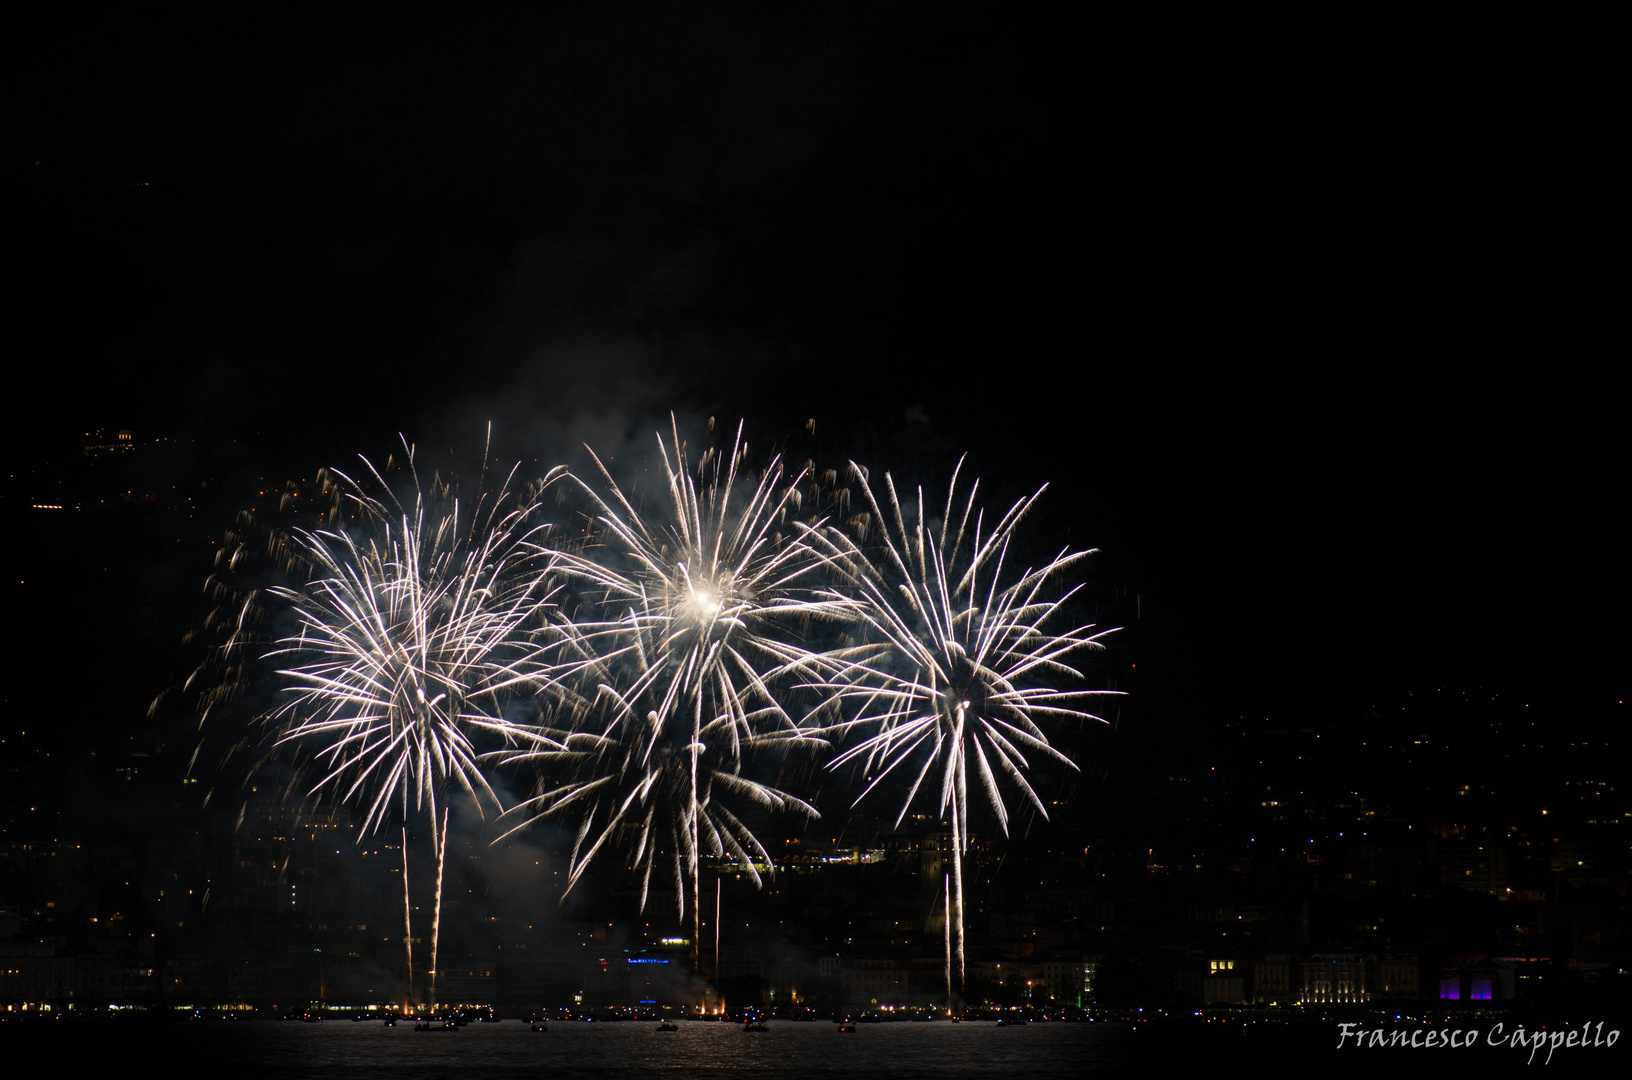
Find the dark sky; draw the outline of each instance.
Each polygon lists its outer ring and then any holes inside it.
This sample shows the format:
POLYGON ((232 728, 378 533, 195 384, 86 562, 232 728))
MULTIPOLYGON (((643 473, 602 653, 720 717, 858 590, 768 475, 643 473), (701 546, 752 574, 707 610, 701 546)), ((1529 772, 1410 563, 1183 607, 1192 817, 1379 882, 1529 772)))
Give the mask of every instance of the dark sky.
POLYGON ((1302 40, 1172 25, 1128 29, 995 3, 780 10, 748 5, 591 5, 586 11, 382 17, 342 12, 225 22, 114 6, 40 20, 20 33, 15 252, 24 269, 12 356, 33 384, 12 431, 36 446, 103 424, 151 435, 238 435, 295 469, 387 450, 398 431, 433 445, 474 443, 491 420, 507 454, 555 458, 587 438, 600 447, 645 446, 664 417, 746 419, 750 442, 774 448, 814 417, 828 449, 938 486, 963 450, 999 496, 1054 484, 1038 527, 1105 550, 1096 574, 1137 597, 1126 652, 1148 712, 1180 724, 1239 709, 1321 708, 1388 688, 1457 679, 1593 693, 1622 684, 1624 437, 1593 324, 1608 292, 1578 261, 1605 152, 1559 123, 1559 89, 1512 52, 1485 52, 1456 35, 1302 40))

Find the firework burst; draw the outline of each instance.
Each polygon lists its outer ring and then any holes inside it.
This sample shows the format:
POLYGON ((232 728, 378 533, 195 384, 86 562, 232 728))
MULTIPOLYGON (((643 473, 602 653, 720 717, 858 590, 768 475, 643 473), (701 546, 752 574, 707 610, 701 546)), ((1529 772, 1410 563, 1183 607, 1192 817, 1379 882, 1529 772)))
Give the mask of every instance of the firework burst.
POLYGON ((339 488, 351 527, 291 532, 289 541, 311 573, 304 584, 267 590, 294 612, 299 630, 280 640, 267 657, 277 663, 287 698, 271 715, 278 745, 294 743, 309 749, 322 774, 308 794, 326 793, 363 811, 361 834, 373 832, 399 811, 405 828, 412 815, 429 820, 437 866, 437 903, 433 913, 430 999, 434 1003, 441 886, 447 835, 447 788, 461 789, 477 807, 503 808, 480 770, 478 740, 513 742, 519 731, 502 715, 503 700, 537 678, 531 632, 551 605, 553 554, 546 545, 537 496, 547 479, 517 499, 507 483, 463 516, 457 497, 436 478, 427 494, 414 473, 414 496, 404 504, 366 458, 364 464, 385 495, 377 497, 336 471, 324 481, 339 488))
POLYGON ((622 838, 634 847, 633 863, 644 868, 643 903, 660 849, 667 848, 682 916, 688 877, 695 919, 700 927, 700 859, 730 853, 758 880, 757 864, 771 861, 760 841, 722 804, 726 796, 740 796, 767 808, 817 815, 809 803, 741 775, 745 758, 755 750, 822 742, 800 729, 780 704, 772 685, 781 673, 809 663, 815 654, 803 646, 813 623, 851 617, 852 602, 825 589, 818 576, 826 559, 800 538, 808 529, 796 521, 798 476, 783 484, 781 463, 773 459, 752 487, 739 483, 747 452, 740 429, 728 455, 708 448, 693 472, 675 427, 672 445, 659 440, 665 483, 662 520, 649 522, 598 460, 601 488, 581 482, 596 543, 564 565, 590 616, 559 628, 550 681, 572 723, 538 733, 553 744, 498 755, 500 761, 567 765, 573 778, 545 789, 513 811, 526 822, 575 809, 582 814, 568 888, 599 852, 622 838))
MULTIPOLYGON (((885 475, 887 510, 880 505, 862 468, 852 465, 869 510, 855 522, 864 537, 871 520, 882 523, 875 559, 838 533, 810 534, 824 545, 829 565, 846 570, 846 591, 860 601, 856 611, 871 640, 818 658, 807 668, 827 673, 808 685, 825 692, 835 707, 849 705, 848 720, 811 726, 812 734, 858 738, 830 762, 831 769, 857 763, 869 780, 857 803, 893 777, 906 783, 896 822, 897 826, 923 792, 950 827, 953 868, 949 889, 960 979, 964 968, 962 861, 969 845, 970 772, 1005 835, 1012 815, 1004 787, 1012 788, 1046 820, 1047 808, 1025 776, 1031 754, 1076 768, 1070 759, 1050 744, 1043 723, 1102 721, 1084 708, 1091 697, 1111 692, 1072 688, 1084 678, 1067 660, 1076 652, 1103 647, 1092 625, 1059 631, 1048 628, 1081 585, 1064 587, 1062 579, 1093 551, 1063 551, 1042 565, 1007 574, 1014 532, 1047 487, 1019 501, 990 529, 976 503, 978 480, 960 507, 956 493, 961 460, 952 477, 938 530, 929 524, 923 491, 917 490, 915 523, 909 526, 893 481, 885 475)), ((947 965, 950 984, 953 943, 949 935, 947 965)))

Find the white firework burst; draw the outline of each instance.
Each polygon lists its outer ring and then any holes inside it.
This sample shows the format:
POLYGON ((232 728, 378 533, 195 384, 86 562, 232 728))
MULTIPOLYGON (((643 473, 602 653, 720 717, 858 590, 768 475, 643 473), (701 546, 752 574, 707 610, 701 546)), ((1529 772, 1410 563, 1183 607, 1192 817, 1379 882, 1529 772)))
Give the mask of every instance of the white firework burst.
POLYGON ((880 533, 876 559, 870 559, 856 543, 831 532, 820 535, 831 566, 848 569, 846 592, 861 601, 857 610, 871 641, 819 658, 825 676, 806 685, 821 689, 834 705, 849 706, 849 719, 809 728, 816 736, 860 736, 829 763, 834 770, 856 762, 870 781, 857 803, 892 779, 904 781, 897 826, 922 793, 951 828, 956 948, 961 973, 964 963, 962 860, 969 843, 970 773, 1006 835, 1011 815, 1005 785, 1017 791, 1046 820, 1047 808, 1026 777, 1031 755, 1075 769, 1075 763, 1049 743, 1045 723, 1104 721, 1085 709, 1089 699, 1112 691, 1081 689, 1084 677, 1068 660, 1080 650, 1099 649, 1106 632, 1087 624, 1060 631, 1049 627, 1081 584, 1066 586, 1062 579, 1093 552, 1064 550, 1041 565, 1010 572, 1010 549, 1016 529, 1046 489, 1020 500, 990 529, 976 503, 978 480, 960 506, 956 491, 962 460, 953 473, 938 530, 929 525, 922 488, 917 491, 915 522, 909 527, 892 479, 886 474, 887 511, 879 505, 864 469, 851 465, 880 533))
POLYGON ((583 814, 568 885, 575 883, 595 856, 621 837, 633 845, 635 865, 644 867, 643 904, 659 849, 667 849, 682 915, 688 877, 695 919, 700 927, 700 859, 729 852, 758 880, 755 864, 771 861, 757 838, 723 804, 724 796, 740 796, 767 808, 817 815, 805 801, 741 775, 746 757, 757 749, 816 743, 786 713, 773 686, 780 673, 810 662, 813 655, 803 644, 817 623, 850 617, 853 602, 831 593, 818 576, 826 559, 801 539, 807 528, 795 520, 798 476, 784 484, 780 462, 773 459, 752 487, 739 483, 747 451, 739 430, 729 455, 705 450, 694 478, 675 426, 671 446, 658 439, 665 481, 662 518, 649 522, 597 458, 602 486, 582 484, 597 545, 564 564, 590 617, 561 627, 550 669, 553 687, 573 719, 566 728, 539 734, 559 746, 528 747, 498 756, 506 763, 530 761, 571 767, 573 775, 513 810, 527 822, 573 809, 583 814))
POLYGON ((503 809, 481 771, 479 738, 511 743, 518 737, 537 739, 504 719, 503 701, 536 681, 536 651, 528 635, 549 609, 554 554, 540 541, 546 529, 536 498, 546 480, 517 500, 507 484, 462 516, 459 500, 436 480, 428 497, 415 478, 413 496, 405 505, 366 459, 364 464, 384 494, 374 497, 345 475, 332 471, 324 482, 338 486, 355 524, 316 531, 294 530, 289 539, 311 571, 306 583, 268 590, 294 612, 299 630, 278 641, 268 658, 277 662, 287 698, 272 714, 278 744, 297 743, 310 750, 323 773, 309 789, 362 809, 361 833, 374 832, 399 810, 405 828, 411 815, 430 822, 437 863, 437 903, 432 935, 431 998, 434 1004, 436 950, 447 824, 447 788, 459 788, 477 805, 503 809))

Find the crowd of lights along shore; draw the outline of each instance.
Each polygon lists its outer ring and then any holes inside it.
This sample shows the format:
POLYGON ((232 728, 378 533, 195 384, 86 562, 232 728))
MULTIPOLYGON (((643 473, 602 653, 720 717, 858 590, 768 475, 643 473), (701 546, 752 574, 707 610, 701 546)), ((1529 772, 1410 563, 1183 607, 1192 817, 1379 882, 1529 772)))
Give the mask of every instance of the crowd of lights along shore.
POLYGON ((675 422, 656 441, 660 491, 632 493, 597 456, 588 479, 559 466, 523 482, 519 465, 498 482, 487 453, 468 499, 439 473, 423 478, 408 442, 380 468, 319 470, 320 527, 258 523, 246 515, 229 535, 208 590, 218 603, 204 624, 216 641, 192 677, 202 727, 226 728, 232 754, 259 747, 263 761, 287 753, 294 772, 288 795, 355 809, 363 834, 400 829, 404 856, 404 961, 414 995, 408 842, 428 835, 437 869, 425 997, 433 1006, 449 805, 459 798, 496 821, 498 840, 547 820, 576 827, 565 892, 615 847, 639 876, 643 911, 656 873, 672 880, 679 916, 692 918, 694 950, 701 940, 702 860, 728 856, 755 880, 775 862, 739 814, 743 804, 817 819, 815 793, 766 772, 796 756, 857 780, 854 801, 894 799, 897 827, 916 804, 950 828, 952 867, 945 884, 947 994, 964 978, 963 859, 971 839, 971 781, 985 796, 972 801, 1007 834, 1016 795, 1046 820, 1046 804, 1025 776, 1035 758, 1077 768, 1049 739, 1052 725, 1104 722, 1088 708, 1097 695, 1075 658, 1101 647, 1106 631, 1068 621, 1087 551, 1070 549, 1023 567, 1017 533, 1045 489, 1018 501, 989 526, 974 481, 959 498, 960 460, 937 507, 920 488, 904 507, 892 476, 884 474, 881 500, 863 465, 789 467, 777 456, 755 466, 740 426, 731 442, 690 454, 675 422), (263 576, 233 576, 263 546, 263 576))

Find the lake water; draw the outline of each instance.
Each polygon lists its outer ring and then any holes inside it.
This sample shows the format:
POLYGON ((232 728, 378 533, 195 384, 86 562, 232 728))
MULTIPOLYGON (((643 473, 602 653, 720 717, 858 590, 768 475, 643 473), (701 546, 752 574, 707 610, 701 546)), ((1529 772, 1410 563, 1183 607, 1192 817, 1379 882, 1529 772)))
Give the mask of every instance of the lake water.
POLYGON ((1120 1074, 1131 1061, 1140 1041, 1118 1024, 1058 1023, 999 1028, 990 1022, 862 1024, 855 1033, 840 1033, 832 1022, 771 1022, 766 1033, 745 1033, 738 1024, 682 1022, 677 1032, 657 1034, 653 1023, 553 1022, 540 1034, 524 1023, 472 1024, 457 1032, 416 1032, 407 1024, 388 1029, 379 1023, 258 1021, 250 1023, 90 1023, 7 1030, 10 1047, 38 1039, 53 1069, 72 1066, 123 1073, 153 1067, 163 1075, 394 1078, 422 1080, 439 1077, 699 1077, 754 1076, 936 1078, 1120 1074))

